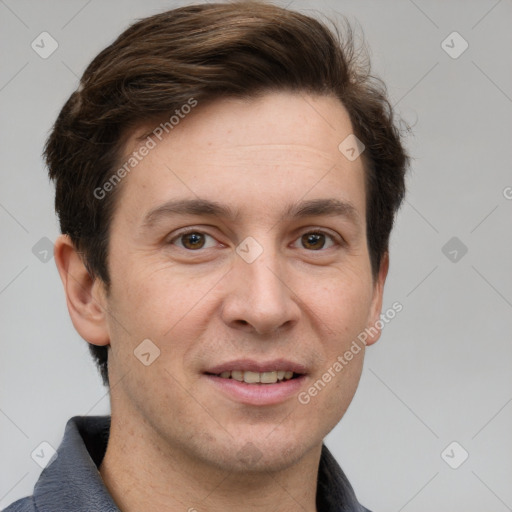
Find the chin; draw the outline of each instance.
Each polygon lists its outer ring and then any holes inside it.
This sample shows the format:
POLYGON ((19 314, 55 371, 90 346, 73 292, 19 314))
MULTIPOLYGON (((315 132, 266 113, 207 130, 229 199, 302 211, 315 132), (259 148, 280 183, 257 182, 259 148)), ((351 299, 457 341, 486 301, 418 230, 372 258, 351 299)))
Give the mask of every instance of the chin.
POLYGON ((210 446, 207 456, 212 464, 225 471, 240 473, 266 473, 283 471, 298 463, 302 458, 314 448, 319 446, 322 440, 302 440, 292 437, 283 437, 270 440, 264 436, 246 436, 235 440, 231 439, 229 445, 225 447, 218 445, 210 446))

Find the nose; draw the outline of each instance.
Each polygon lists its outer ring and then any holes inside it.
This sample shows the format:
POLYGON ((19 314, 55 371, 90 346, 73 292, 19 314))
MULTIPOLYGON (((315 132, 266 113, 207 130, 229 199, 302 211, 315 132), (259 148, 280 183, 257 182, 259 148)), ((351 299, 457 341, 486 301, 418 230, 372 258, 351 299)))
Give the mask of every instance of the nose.
POLYGON ((229 275, 230 285, 227 287, 222 309, 222 318, 226 325, 232 328, 261 335, 271 335, 290 328, 297 323, 300 315, 299 300, 293 289, 290 277, 284 270, 284 265, 278 261, 278 255, 265 251, 254 261, 249 263, 236 254, 234 265, 229 275))

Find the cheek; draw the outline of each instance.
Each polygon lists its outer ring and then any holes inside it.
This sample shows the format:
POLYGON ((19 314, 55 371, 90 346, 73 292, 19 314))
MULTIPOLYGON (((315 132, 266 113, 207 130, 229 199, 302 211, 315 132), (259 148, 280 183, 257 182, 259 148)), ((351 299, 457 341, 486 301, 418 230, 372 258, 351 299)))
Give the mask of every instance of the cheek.
POLYGON ((353 359, 343 366, 343 369, 338 372, 334 371, 331 365, 331 371, 334 375, 326 386, 330 386, 325 394, 325 399, 322 408, 330 416, 329 431, 340 421, 348 408, 356 392, 361 375, 364 357, 364 347, 358 354, 353 356, 353 359))
POLYGON ((217 273, 193 273, 180 271, 179 267, 171 264, 146 262, 146 264, 138 266, 135 264, 119 269, 113 303, 113 308, 126 322, 129 331, 147 337, 155 336, 158 340, 171 335, 174 330, 182 330, 205 304, 205 299, 214 286, 218 278, 217 273))
POLYGON ((360 277, 350 270, 346 269, 322 280, 326 283, 311 294, 314 287, 305 285, 302 296, 308 297, 307 301, 308 307, 312 309, 325 328, 325 331, 330 332, 332 337, 341 337, 344 341, 347 336, 357 335, 366 325, 371 306, 372 296, 372 284, 370 280, 360 277))
POLYGON ((338 423, 345 413, 355 394, 360 378, 364 360, 365 346, 357 338, 366 326, 371 303, 371 287, 366 284, 348 286, 345 281, 334 282, 324 288, 310 300, 322 324, 321 342, 323 346, 323 356, 320 365, 311 382, 311 387, 306 390, 311 400, 310 406, 316 408, 320 419, 318 428, 324 429, 326 434, 338 423))
POLYGON ((133 380, 138 382, 135 388, 143 383, 146 375, 151 374, 151 381, 157 378, 155 372, 160 372, 158 379, 163 383, 170 378, 168 371, 181 381, 194 359, 194 353, 197 349, 197 340, 202 338, 212 320, 212 308, 215 303, 215 285, 223 275, 215 272, 180 272, 177 266, 161 263, 157 265, 126 266, 118 269, 116 279, 112 279, 112 296, 109 304, 111 311, 110 327, 112 354, 110 361, 113 370, 120 376, 128 371, 133 372, 133 380), (152 349, 159 355, 150 366, 144 367, 134 355, 140 351, 138 347, 148 338, 157 348, 152 349), (126 277, 121 279, 123 272, 126 277))

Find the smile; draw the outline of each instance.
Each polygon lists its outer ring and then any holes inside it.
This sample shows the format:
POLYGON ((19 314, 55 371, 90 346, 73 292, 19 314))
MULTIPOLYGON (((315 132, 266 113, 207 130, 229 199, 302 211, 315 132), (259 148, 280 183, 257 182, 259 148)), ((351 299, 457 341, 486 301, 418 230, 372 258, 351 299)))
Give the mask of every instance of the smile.
POLYGON ((257 372, 246 370, 235 370, 231 371, 224 371, 215 376, 225 379, 233 379, 240 382, 244 382, 248 384, 273 384, 294 378, 297 374, 290 370, 279 370, 273 371, 257 372))

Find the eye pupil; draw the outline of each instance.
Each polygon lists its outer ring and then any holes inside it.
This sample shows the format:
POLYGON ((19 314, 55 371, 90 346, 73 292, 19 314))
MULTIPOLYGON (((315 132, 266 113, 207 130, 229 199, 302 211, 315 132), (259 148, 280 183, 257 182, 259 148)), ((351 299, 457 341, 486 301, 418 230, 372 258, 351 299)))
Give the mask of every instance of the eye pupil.
POLYGON ((302 240, 305 246, 309 245, 310 244, 314 245, 316 247, 308 247, 314 250, 318 250, 322 248, 325 242, 324 238, 326 236, 320 233, 309 233, 302 236, 302 240), (317 244, 321 241, 320 245, 317 244))
POLYGON ((184 240, 183 245, 188 248, 194 249, 201 248, 204 244, 204 237, 202 234, 198 233, 188 233, 188 234, 182 236, 183 242, 184 240))

